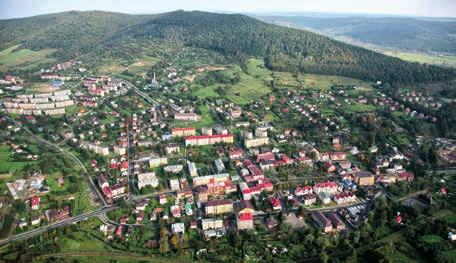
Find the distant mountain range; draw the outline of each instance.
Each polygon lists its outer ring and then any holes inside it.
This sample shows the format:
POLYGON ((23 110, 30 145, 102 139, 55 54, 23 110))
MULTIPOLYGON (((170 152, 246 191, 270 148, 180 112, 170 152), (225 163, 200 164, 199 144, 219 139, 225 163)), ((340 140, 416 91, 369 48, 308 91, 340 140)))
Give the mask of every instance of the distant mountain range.
MULTIPOLYGON (((61 60, 89 54, 102 54, 102 50, 108 50, 111 55, 122 56, 132 56, 135 51, 128 49, 128 43, 135 42, 146 44, 150 41, 159 41, 164 45, 170 44, 201 48, 218 52, 239 63, 250 57, 263 58, 267 67, 274 70, 345 76, 372 81, 379 80, 398 83, 407 83, 430 82, 451 79, 455 76, 453 70, 407 62, 380 54, 366 49, 343 43, 315 33, 266 23, 245 15, 211 13, 195 11, 191 12, 178 11, 153 15, 132 15, 97 11, 85 12, 68 12, 17 19, 0 20, 0 50, 20 44, 22 48, 36 50, 51 48, 58 50, 53 54, 61 60)), ((454 48, 447 44, 445 50, 450 51, 454 48)), ((325 22, 329 25, 337 24, 333 20, 325 22)), ((381 38, 371 34, 372 39, 381 38)), ((442 50, 446 42, 442 40, 442 50)), ((412 34, 406 30, 405 35, 412 34)))
POLYGON ((456 55, 456 19, 452 18, 421 18, 392 16, 390 17, 368 16, 341 15, 337 16, 308 14, 291 14, 289 15, 267 15, 257 16, 262 20, 278 24, 312 30, 323 34, 329 36, 354 42, 407 51, 415 51, 429 53, 443 53, 456 55))

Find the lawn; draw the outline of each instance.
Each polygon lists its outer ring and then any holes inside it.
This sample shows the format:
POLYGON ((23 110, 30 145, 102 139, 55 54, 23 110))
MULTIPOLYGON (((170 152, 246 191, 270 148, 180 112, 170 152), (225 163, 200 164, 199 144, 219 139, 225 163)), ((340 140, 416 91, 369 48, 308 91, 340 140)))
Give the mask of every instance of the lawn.
POLYGON ((347 104, 343 105, 343 108, 344 112, 349 113, 355 114, 358 113, 363 113, 372 112, 376 110, 376 107, 372 105, 357 103, 353 103, 355 104, 347 104))
POLYGON ((0 51, 0 64, 1 64, 7 67, 15 67, 19 66, 23 64, 27 64, 26 67, 30 67, 30 64, 39 65, 37 64, 51 63, 55 61, 55 59, 47 57, 52 54, 56 51, 52 49, 45 49, 38 51, 34 51, 27 49, 21 49, 19 45, 17 45, 0 51))
POLYGON ((433 55, 420 53, 404 52, 387 51, 383 53, 386 55, 391 56, 399 58, 403 60, 422 63, 439 65, 442 66, 452 67, 456 67, 456 56, 442 55, 433 55))
POLYGON ((198 129, 204 127, 210 126, 214 124, 214 121, 207 105, 203 105, 198 108, 201 112, 201 118, 199 121, 195 122, 178 121, 174 121, 174 126, 177 127, 187 127, 189 126, 194 127, 198 129))
POLYGON ((223 86, 223 84, 216 84, 207 86, 204 87, 199 85, 195 85, 193 88, 194 90, 193 95, 198 97, 200 99, 210 98, 219 97, 220 95, 216 92, 216 88, 219 86, 223 86))
POLYGON ((10 155, 10 147, 5 145, 1 145, 0 148, 0 174, 7 173, 11 172, 12 173, 15 171, 20 170, 30 162, 26 162, 18 161, 18 162, 11 160, 10 155))
POLYGON ((92 251, 90 252, 99 251, 107 251, 105 244, 101 241, 94 238, 90 237, 86 234, 82 232, 75 232, 71 233, 70 237, 63 237, 59 242, 62 252, 69 252, 73 251, 77 252, 92 251))

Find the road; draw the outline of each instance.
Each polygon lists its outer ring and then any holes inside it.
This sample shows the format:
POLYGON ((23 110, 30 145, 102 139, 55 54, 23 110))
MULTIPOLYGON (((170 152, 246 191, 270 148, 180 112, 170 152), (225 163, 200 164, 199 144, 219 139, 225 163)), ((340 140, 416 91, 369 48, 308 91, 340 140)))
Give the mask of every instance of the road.
POLYGON ((92 217, 97 216, 100 214, 104 214, 108 212, 118 208, 118 205, 113 205, 111 206, 106 206, 90 212, 72 217, 68 219, 50 224, 46 226, 40 227, 26 232, 11 236, 7 238, 0 240, 0 245, 4 245, 11 242, 24 239, 27 239, 37 235, 41 234, 50 230, 70 224, 85 220, 92 217))

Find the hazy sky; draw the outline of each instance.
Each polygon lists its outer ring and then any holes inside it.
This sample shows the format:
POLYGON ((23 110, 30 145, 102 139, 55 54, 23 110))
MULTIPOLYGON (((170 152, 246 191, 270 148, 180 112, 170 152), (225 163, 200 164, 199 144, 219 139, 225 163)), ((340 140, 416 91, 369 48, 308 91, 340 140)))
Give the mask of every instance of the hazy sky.
POLYGON ((273 0, 153 0, 0 0, 0 18, 5 18, 22 17, 71 10, 100 10, 121 12, 128 13, 155 13, 180 9, 189 10, 221 11, 234 12, 285 12, 289 11, 298 12, 352 13, 384 14, 397 15, 444 17, 456 17, 456 0, 273 0))

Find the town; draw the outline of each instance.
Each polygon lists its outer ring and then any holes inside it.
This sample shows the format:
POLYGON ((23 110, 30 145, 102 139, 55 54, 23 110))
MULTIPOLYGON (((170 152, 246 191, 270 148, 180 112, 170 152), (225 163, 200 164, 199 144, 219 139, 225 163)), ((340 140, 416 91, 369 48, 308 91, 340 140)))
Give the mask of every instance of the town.
POLYGON ((24 263, 36 256, 43 262, 51 258, 41 251, 62 255, 85 249, 91 253, 128 253, 139 260, 157 257, 224 262, 272 262, 317 261, 336 257, 348 262, 357 262, 358 252, 364 259, 388 257, 383 250, 405 257, 414 257, 404 250, 425 251, 427 257, 442 257, 453 252, 456 238, 455 191, 456 141, 450 127, 442 128, 446 110, 455 100, 421 87, 403 86, 399 88, 383 80, 371 82, 350 78, 285 72, 269 69, 263 59, 249 57, 241 66, 227 61, 211 52, 191 47, 171 46, 164 52, 156 42, 145 48, 147 54, 129 61, 107 61, 84 57, 48 64, 37 71, 13 71, 0 75, 0 223, 0 246, 14 246, 14 253, 4 252, 14 262, 24 253, 24 263), (405 239, 418 241, 412 244, 405 239))

